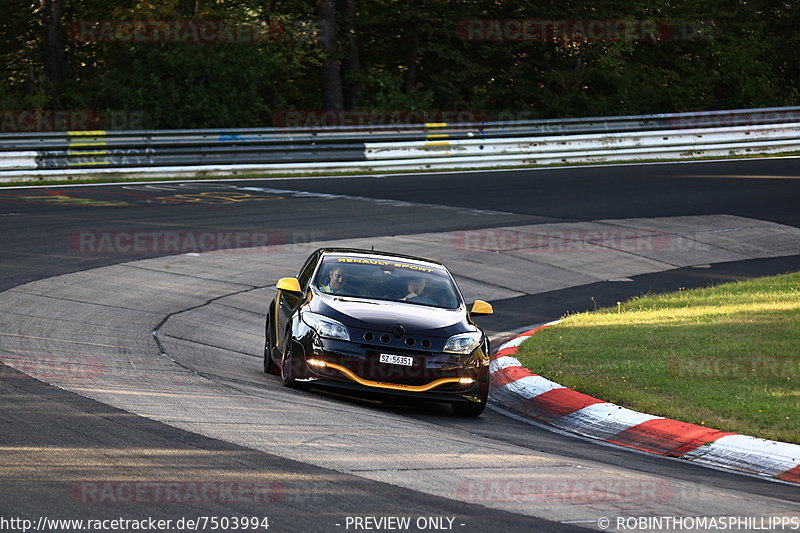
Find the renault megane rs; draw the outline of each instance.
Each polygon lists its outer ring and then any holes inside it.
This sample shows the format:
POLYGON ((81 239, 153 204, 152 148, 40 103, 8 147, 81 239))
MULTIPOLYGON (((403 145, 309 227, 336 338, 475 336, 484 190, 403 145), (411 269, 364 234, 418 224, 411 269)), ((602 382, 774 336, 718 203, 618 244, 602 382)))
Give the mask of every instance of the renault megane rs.
POLYGON ((296 278, 283 278, 277 282, 277 295, 269 306, 265 331, 264 372, 278 375, 285 385, 298 388, 321 386, 382 395, 396 395, 448 402, 458 415, 479 416, 486 405, 489 383, 489 344, 486 335, 473 321, 473 317, 492 313, 491 304, 478 300, 468 308, 450 272, 441 264, 418 257, 355 249, 327 248, 315 251, 305 262, 296 278))

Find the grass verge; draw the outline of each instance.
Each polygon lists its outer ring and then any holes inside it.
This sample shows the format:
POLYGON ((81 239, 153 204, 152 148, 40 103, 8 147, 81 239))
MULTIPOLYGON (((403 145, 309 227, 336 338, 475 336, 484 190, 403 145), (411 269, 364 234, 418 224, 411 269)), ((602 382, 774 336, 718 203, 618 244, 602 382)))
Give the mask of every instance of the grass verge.
POLYGON ((579 391, 635 410, 719 429, 780 441, 800 443, 800 272, 790 274, 661 295, 646 295, 607 309, 568 316, 563 322, 539 332, 523 343, 516 357, 530 370, 579 391))

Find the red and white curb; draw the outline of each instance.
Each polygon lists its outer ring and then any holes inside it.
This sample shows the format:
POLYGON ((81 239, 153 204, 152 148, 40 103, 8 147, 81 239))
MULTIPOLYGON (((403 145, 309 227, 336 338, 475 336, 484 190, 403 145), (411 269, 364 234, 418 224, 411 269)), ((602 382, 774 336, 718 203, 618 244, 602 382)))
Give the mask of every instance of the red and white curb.
POLYGON ((513 412, 565 431, 659 455, 678 457, 696 462, 773 477, 785 481, 800 483, 800 445, 767 440, 723 431, 637 412, 575 391, 531 372, 514 357, 523 341, 542 329, 558 322, 552 322, 531 329, 503 344, 492 355, 490 368, 493 401, 513 412))

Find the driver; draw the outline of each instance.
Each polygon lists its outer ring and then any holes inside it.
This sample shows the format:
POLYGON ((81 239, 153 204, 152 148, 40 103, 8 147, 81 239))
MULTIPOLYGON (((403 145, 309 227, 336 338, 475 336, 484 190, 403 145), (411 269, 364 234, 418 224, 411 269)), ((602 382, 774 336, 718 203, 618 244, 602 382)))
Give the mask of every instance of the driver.
POLYGON ((406 301, 415 298, 419 297, 425 289, 426 281, 424 278, 413 278, 408 281, 407 288, 407 295, 402 298, 403 301, 406 301))
POLYGON ((342 287, 344 283, 345 279, 344 271, 342 267, 337 266, 330 271, 329 276, 329 282, 325 285, 321 285, 320 288, 323 292, 328 293, 337 293, 342 287))

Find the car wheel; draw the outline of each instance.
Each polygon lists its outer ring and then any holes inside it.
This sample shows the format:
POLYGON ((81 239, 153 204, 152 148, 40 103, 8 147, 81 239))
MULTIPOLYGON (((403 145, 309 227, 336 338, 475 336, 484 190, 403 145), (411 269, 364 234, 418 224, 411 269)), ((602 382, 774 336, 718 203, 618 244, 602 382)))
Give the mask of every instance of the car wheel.
POLYGON ((478 402, 454 402, 450 405, 456 415, 468 417, 476 417, 481 415, 485 408, 486 404, 486 400, 478 402))
POLYGON ((273 343, 272 337, 270 333, 269 322, 269 315, 267 318, 267 325, 265 329, 265 336, 264 359, 263 361, 264 373, 269 374, 275 374, 276 372, 275 365, 272 359, 271 355, 273 343))
POLYGON ((295 376, 296 374, 294 369, 297 362, 292 355, 292 342, 290 338, 287 341, 287 345, 281 364, 281 370, 280 374, 283 385, 292 388, 303 388, 301 384, 296 380, 295 376))
POLYGON ((263 365, 263 370, 265 374, 274 374, 274 364, 271 358, 270 352, 270 348, 269 339, 265 344, 264 352, 263 365))

